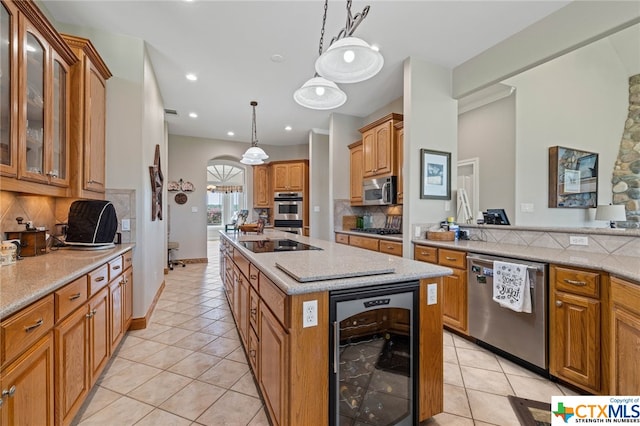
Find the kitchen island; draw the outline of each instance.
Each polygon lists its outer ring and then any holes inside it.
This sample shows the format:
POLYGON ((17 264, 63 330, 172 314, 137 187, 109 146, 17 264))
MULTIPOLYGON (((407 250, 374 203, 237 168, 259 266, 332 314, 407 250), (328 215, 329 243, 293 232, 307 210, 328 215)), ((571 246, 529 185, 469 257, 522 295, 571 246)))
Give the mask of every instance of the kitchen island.
MULTIPOLYGON (((416 405, 415 417, 421 421, 443 411, 442 316, 441 303, 442 277, 451 273, 451 269, 315 239, 274 231, 259 235, 242 235, 221 232, 220 253, 220 272, 239 333, 273 425, 332 425, 329 372, 338 370, 332 348, 332 322, 330 310, 332 294, 355 290, 364 292, 383 289, 393 294, 394 288, 416 283, 416 349, 417 359, 415 395, 416 405)), ((371 327, 382 322, 393 323, 394 330, 402 330, 403 321, 379 316, 357 326, 371 327)))

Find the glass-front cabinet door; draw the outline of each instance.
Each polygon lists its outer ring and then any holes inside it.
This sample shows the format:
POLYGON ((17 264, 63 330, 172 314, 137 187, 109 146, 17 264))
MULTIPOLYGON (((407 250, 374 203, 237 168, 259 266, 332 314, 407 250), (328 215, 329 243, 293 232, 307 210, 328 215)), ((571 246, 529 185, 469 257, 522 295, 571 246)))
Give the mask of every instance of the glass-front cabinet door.
POLYGON ((68 81, 69 71, 68 66, 58 58, 57 54, 53 52, 53 94, 52 101, 51 162, 49 165, 47 173, 50 179, 50 183, 63 186, 68 186, 69 178, 67 169, 69 164, 68 139, 68 115, 67 115, 69 99, 68 81))
POLYGON ((0 175, 16 177, 17 173, 17 145, 16 118, 17 72, 17 24, 18 20, 15 8, 11 3, 0 2, 0 175))
POLYGON ((45 125, 45 104, 46 100, 45 83, 48 55, 46 44, 32 32, 27 30, 21 48, 24 61, 24 84, 22 88, 23 102, 22 106, 25 120, 21 120, 23 127, 23 131, 20 136, 22 158, 20 162, 20 179, 30 180, 48 183, 48 179, 45 169, 45 160, 46 156, 45 145, 45 139, 48 135, 45 125))

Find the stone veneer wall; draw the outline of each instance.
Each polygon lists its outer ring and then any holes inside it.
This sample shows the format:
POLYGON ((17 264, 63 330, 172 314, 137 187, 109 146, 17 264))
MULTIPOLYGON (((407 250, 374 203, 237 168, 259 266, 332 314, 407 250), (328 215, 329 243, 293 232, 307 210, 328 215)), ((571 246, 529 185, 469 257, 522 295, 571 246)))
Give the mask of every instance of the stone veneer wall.
POLYGON ((615 165, 612 178, 613 204, 625 204, 628 225, 640 225, 640 74, 629 77, 629 113, 626 121, 618 155, 615 165))

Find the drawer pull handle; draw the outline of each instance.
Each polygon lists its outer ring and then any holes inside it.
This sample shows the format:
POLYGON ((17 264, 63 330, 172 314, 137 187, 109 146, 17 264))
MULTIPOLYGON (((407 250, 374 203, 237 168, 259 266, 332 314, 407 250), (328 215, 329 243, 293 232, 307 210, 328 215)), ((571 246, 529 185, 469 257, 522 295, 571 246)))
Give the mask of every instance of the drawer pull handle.
POLYGON ((576 286, 585 286, 588 284, 584 281, 579 281, 567 279, 564 279, 564 283, 565 281, 568 285, 569 284, 576 286))
POLYGON ((96 282, 100 282, 104 280, 106 278, 103 276, 98 276, 100 277, 96 277, 95 280, 96 282))
POLYGON ((117 265, 112 268, 115 270, 117 270, 121 268, 121 266, 119 265, 117 265))
POLYGON ((563 302, 559 300, 555 302, 555 303, 557 307, 561 307, 563 306, 563 302))
POLYGON ((132 258, 131 257, 127 257, 126 259, 125 257, 125 262, 131 262, 132 260, 132 258))
POLYGON ((11 397, 14 395, 16 390, 16 386, 14 385, 8 390, 3 390, 2 392, 2 396, 3 398, 8 396, 11 397))
POLYGON ((426 256, 430 256, 430 253, 426 252, 423 252, 422 250, 421 255, 426 256))
POLYGON ((445 257, 445 259, 450 261, 454 261, 457 259, 454 257, 445 257))
POLYGON ((258 277, 257 275, 253 274, 251 276, 250 274, 250 279, 253 280, 257 279, 258 277))
POLYGON ((25 327, 25 332, 28 333, 39 327, 43 325, 44 322, 42 318, 41 318, 34 324, 30 326, 25 327))
POLYGON ((73 301, 79 299, 81 297, 81 293, 77 293, 73 295, 68 298, 70 300, 68 301, 73 301))

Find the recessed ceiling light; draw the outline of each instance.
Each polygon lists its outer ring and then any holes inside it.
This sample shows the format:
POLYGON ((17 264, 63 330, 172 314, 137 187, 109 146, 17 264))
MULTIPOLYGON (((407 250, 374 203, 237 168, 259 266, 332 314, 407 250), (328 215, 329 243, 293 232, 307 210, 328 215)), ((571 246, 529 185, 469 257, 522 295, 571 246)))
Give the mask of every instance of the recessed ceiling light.
POLYGON ((274 62, 279 63, 284 61, 284 59, 283 55, 279 54, 274 54, 271 56, 271 60, 274 62))
POLYGON ((189 112, 189 117, 193 118, 197 118, 198 116, 198 114, 193 112, 191 112, 190 114, 189 112))
POLYGON ((188 73, 187 75, 186 73, 186 78, 191 81, 197 81, 198 77, 194 74, 192 73, 188 73))
POLYGON ((229 136, 233 136, 236 134, 232 131, 228 131, 227 134, 229 136))
POLYGON ((292 127, 290 126, 286 126, 285 129, 287 131, 291 131, 292 129, 292 127))

